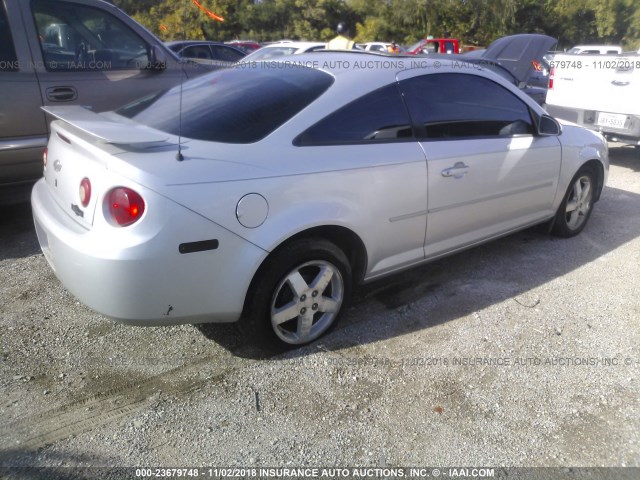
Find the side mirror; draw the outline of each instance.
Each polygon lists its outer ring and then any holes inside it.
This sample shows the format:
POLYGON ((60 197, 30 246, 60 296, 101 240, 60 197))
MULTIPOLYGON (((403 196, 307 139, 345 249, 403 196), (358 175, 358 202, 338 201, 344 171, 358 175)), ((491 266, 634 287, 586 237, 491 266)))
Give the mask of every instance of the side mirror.
POLYGON ((166 69, 168 59, 166 54, 159 46, 155 45, 150 48, 149 55, 149 63, 147 68, 150 70, 159 71, 166 69))
POLYGON ((546 114, 545 114, 540 117, 538 124, 538 134, 542 136, 557 136, 561 134, 562 130, 561 126, 556 119, 546 114))

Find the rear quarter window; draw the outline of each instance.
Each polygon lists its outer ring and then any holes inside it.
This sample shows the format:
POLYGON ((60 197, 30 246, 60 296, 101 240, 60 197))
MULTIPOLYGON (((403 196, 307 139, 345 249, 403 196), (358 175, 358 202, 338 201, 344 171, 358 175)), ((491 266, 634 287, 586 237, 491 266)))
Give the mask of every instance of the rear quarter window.
POLYGON ((396 84, 394 83, 367 94, 357 99, 321 120, 298 136, 293 143, 297 146, 308 146, 381 143, 414 140, 413 132, 410 119, 396 84))

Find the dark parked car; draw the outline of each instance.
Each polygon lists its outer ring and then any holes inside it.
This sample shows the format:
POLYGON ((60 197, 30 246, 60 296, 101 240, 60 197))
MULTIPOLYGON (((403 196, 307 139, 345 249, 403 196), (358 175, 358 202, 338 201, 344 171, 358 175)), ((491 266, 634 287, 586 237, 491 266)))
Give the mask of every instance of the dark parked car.
POLYGON ((504 77, 510 82, 517 86, 541 105, 545 104, 550 68, 544 57, 551 47, 557 43, 556 39, 548 36, 536 34, 521 34, 501 38, 495 41, 485 50, 476 50, 463 54, 460 58, 468 62, 489 68, 504 77))
POLYGON ((246 56, 246 52, 240 49, 220 42, 206 41, 174 41, 165 44, 168 48, 183 58, 189 59, 208 67, 217 68, 231 65, 246 56))

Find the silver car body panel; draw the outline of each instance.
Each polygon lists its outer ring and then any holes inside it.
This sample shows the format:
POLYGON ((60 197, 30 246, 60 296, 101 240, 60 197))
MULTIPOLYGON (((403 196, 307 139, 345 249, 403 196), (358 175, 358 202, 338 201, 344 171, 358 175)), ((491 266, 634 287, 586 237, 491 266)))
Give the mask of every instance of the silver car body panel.
POLYGON ((92 181, 94 190, 115 184, 135 188, 151 206, 145 212, 144 221, 127 228, 126 234, 106 222, 101 212, 97 213, 91 226, 83 225, 66 205, 59 204, 51 186, 44 179, 37 182, 32 193, 32 202, 37 236, 45 256, 55 272, 70 292, 94 310, 131 324, 152 325, 210 321, 215 311, 215 321, 222 322, 236 321, 243 306, 244 297, 237 292, 247 292, 250 278, 243 275, 232 275, 237 271, 251 271, 267 256, 266 252, 198 214, 150 190, 111 173, 106 168, 92 181), (223 253, 214 250, 208 254, 181 254, 178 245, 204 239, 217 239, 223 247, 223 253))
MULTIPOLYGON (((80 125, 82 112, 57 113, 68 121, 53 121, 49 161, 67 162, 77 147, 83 157, 92 157, 93 178, 96 195, 91 224, 76 217, 70 205, 77 201, 77 183, 83 174, 77 163, 72 182, 57 193, 53 172, 35 186, 32 199, 34 216, 41 245, 59 278, 75 295, 92 308, 123 321, 146 324, 238 320, 249 284, 268 253, 296 234, 315 227, 334 226, 348 229, 360 238, 365 247, 367 261, 364 282, 509 233, 553 217, 575 172, 587 161, 599 160, 606 175, 608 168, 607 148, 599 134, 566 124, 560 136, 530 135, 505 139, 431 142, 407 141, 362 145, 296 147, 291 140, 322 118, 365 93, 401 79, 432 72, 436 69, 382 69, 375 74, 351 68, 357 59, 370 59, 369 53, 316 53, 300 57, 304 61, 319 61, 322 68, 335 76, 335 82, 321 97, 262 140, 242 145, 181 139, 184 162, 176 161, 176 137, 151 147, 107 144, 91 133, 91 129, 74 127, 76 113, 80 125), (102 213, 105 191, 116 185, 129 186, 142 194, 149 205, 144 217, 131 227, 113 228, 102 213), (258 202, 260 212, 268 212, 264 221, 245 227, 238 219, 239 202, 248 195, 265 199, 258 202), (220 248, 187 255, 178 254, 178 244, 216 238, 220 248), (468 173, 460 178, 442 176, 440 171, 455 166, 461 160, 468 166, 468 173), (150 298, 138 298, 128 291, 142 284, 150 298)), ((487 77, 513 91, 538 117, 546 113, 534 101, 490 71, 474 68, 469 74, 487 77)), ((439 60, 438 72, 461 71, 454 64, 439 60)))

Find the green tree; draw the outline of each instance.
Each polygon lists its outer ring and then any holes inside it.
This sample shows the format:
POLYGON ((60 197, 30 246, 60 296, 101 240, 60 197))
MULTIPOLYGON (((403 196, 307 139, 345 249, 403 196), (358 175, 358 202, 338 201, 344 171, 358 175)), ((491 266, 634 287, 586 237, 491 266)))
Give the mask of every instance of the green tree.
POLYGON ((204 7, 224 17, 224 22, 217 22, 199 10, 192 0, 114 0, 115 4, 163 39, 206 39, 222 41, 237 38, 252 38, 259 41, 277 40, 282 38, 326 41, 335 34, 335 27, 340 20, 350 25, 352 35, 359 42, 378 40, 409 44, 428 35, 457 37, 465 44, 487 45, 496 38, 515 33, 545 33, 559 39, 560 46, 567 48, 579 43, 621 43, 627 48, 640 48, 640 0, 388 0, 373 2, 366 0, 198 0, 204 7))

